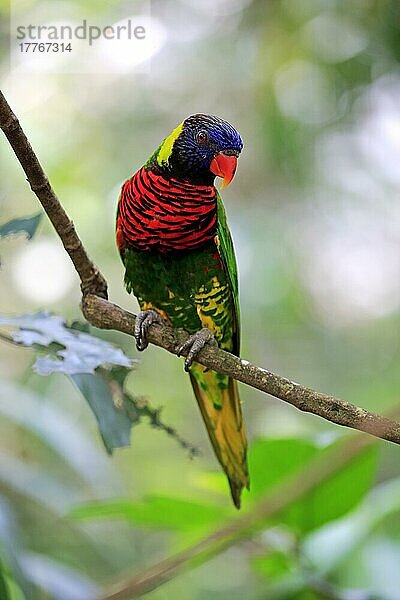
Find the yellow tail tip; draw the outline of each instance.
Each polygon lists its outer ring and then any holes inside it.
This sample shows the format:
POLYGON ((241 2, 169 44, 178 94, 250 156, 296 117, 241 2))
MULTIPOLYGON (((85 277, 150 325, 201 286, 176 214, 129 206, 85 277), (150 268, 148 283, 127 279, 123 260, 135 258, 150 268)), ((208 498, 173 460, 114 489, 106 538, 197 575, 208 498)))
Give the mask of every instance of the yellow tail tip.
POLYGON ((241 507, 241 496, 243 488, 246 487, 247 490, 250 490, 250 483, 248 477, 245 483, 235 481, 228 478, 230 489, 232 499, 235 506, 239 510, 241 507))

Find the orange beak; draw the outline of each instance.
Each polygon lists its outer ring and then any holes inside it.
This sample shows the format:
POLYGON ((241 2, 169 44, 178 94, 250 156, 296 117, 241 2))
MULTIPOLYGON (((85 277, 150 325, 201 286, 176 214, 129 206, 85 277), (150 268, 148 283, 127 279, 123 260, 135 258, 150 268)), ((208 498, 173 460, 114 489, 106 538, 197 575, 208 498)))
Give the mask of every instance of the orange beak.
POLYGON ((230 154, 225 154, 222 152, 215 156, 211 162, 210 167, 210 171, 215 175, 224 179, 221 188, 227 187, 234 177, 237 165, 237 156, 230 154))

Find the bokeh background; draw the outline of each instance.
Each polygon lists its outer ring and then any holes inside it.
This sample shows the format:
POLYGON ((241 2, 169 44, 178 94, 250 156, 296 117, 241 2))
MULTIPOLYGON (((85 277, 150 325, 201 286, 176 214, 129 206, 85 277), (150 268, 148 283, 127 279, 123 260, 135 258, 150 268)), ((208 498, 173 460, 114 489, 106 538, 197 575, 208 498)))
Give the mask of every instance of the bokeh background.
MULTIPOLYGON (((122 182, 142 164, 174 126, 192 112, 219 114, 237 127, 246 143, 234 182, 223 194, 239 262, 243 339, 243 357, 294 380, 381 413, 399 404, 400 208, 400 4, 395 0, 273 0, 152 0, 148 21, 154 38, 140 59, 105 46, 98 72, 80 72, 79 56, 66 72, 59 68, 21 72, 10 64, 10 15, 52 21, 56 3, 22 0, 2 5, 0 83, 90 254, 107 278, 111 300, 132 311, 138 307, 122 288, 123 271, 114 243, 115 205, 122 182)), ((42 377, 32 372, 33 351, 0 343, 0 535, 15 542, 14 527, 19 529, 21 564, 37 598, 74 599, 170 554, 196 538, 189 505, 216 505, 225 516, 234 516, 181 362, 151 346, 129 377, 128 388, 163 410, 162 419, 203 452, 192 460, 173 438, 143 422, 131 432, 131 447, 106 455, 92 413, 77 389, 62 374, 42 377), (170 500, 167 511, 174 512, 174 497, 189 503, 187 522, 181 530, 133 517, 77 519, 70 511, 88 501, 120 500, 151 509, 154 494, 170 500)), ((321 529, 288 536, 303 545, 320 537, 326 556, 335 548, 338 532, 347 551, 331 562, 315 559, 311 577, 300 559, 261 567, 267 533, 237 546, 148 595, 153 600, 179 597, 200 600, 283 598, 367 598, 398 599, 400 586, 400 479, 398 449, 382 441, 371 482, 351 512, 321 529), (367 520, 368 506, 376 505, 379 513, 367 520), (353 528, 364 518, 363 534, 357 536, 353 528), (385 509, 373 499, 384 493, 385 509)), ((0 314, 20 314, 46 309, 72 320, 81 318, 79 281, 51 226, 44 218, 33 241, 18 237, 1 241, 0 314)), ((347 432, 244 386, 241 390, 250 439, 255 446, 269 440, 295 440, 323 447, 347 432)), ((0 222, 36 213, 39 208, 5 139, 0 141, 0 222)), ((139 2, 69 2, 62 3, 72 22, 94 19, 113 24, 141 9, 139 2)), ((138 359, 132 340, 112 332, 102 335, 138 359)), ((346 496, 352 479, 334 494, 346 496)), ((284 535, 275 522, 275 535, 284 535)), ((202 534, 213 528, 205 522, 202 534)))

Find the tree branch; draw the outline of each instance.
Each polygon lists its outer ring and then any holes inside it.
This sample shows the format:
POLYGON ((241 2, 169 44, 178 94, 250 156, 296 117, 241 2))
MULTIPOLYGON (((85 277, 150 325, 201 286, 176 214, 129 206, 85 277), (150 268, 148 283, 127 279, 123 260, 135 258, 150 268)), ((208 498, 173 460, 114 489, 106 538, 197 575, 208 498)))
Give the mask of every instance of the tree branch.
MULTIPOLYGON (((28 181, 50 219, 57 233, 61 239, 80 277, 83 295, 82 308, 84 315, 91 324, 102 329, 113 329, 132 335, 136 316, 107 301, 107 285, 105 279, 90 260, 74 227, 61 205, 16 117, 0 91, 0 126, 4 132, 27 176, 28 181)), ((196 360, 204 366, 229 375, 238 380, 293 405, 302 411, 317 415, 331 422, 362 431, 395 443, 400 444, 400 423, 369 411, 333 396, 318 392, 254 365, 216 347, 207 346, 201 351, 196 360)), ((184 331, 154 324, 149 331, 149 341, 175 354, 177 348, 189 335, 184 331)))
MULTIPOLYGON (((368 411, 344 400, 311 389, 250 363, 214 346, 206 345, 196 357, 196 361, 209 368, 231 376, 239 381, 282 400, 305 412, 317 415, 333 423, 362 431, 395 443, 400 444, 400 423, 386 417, 368 411)), ((135 315, 110 302, 92 295, 87 295, 83 300, 83 312, 88 321, 93 325, 100 328, 117 330, 132 335, 135 323, 135 315)), ((173 354, 177 354, 177 350, 189 336, 186 331, 154 323, 149 330, 148 338, 150 342, 165 349, 173 354)))
POLYGON ((347 464, 362 451, 374 443, 374 439, 361 435, 354 435, 343 443, 339 444, 328 454, 313 460, 305 470, 288 477, 269 492, 246 513, 236 517, 223 526, 190 547, 142 571, 138 575, 119 584, 102 596, 100 600, 122 600, 130 598, 137 598, 161 586, 188 568, 205 562, 233 545, 242 539, 265 527, 266 521, 276 516, 334 474, 347 464))

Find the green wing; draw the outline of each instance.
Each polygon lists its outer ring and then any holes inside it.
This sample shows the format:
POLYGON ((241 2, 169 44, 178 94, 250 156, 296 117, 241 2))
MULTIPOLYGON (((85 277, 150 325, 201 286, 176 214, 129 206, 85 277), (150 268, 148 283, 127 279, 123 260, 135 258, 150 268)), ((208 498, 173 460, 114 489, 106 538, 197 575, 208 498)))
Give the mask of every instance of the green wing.
POLYGON ((239 302, 238 279, 238 273, 236 260, 233 243, 227 222, 225 209, 221 197, 217 191, 217 215, 218 219, 217 240, 217 244, 219 252, 229 283, 233 301, 233 330, 234 334, 233 345, 233 353, 239 356, 240 348, 240 313, 239 302))

